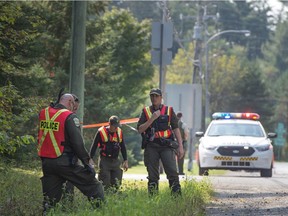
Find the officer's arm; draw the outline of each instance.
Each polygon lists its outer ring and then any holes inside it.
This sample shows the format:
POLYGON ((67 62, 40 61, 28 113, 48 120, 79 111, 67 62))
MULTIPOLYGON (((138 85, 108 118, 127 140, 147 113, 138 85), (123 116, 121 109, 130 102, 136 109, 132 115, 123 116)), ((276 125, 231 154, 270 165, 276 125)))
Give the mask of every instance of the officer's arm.
POLYGON ((178 156, 180 160, 184 155, 183 142, 179 128, 175 128, 173 131, 176 137, 177 141, 179 145, 178 150, 178 156))
POLYGON ((160 110, 155 111, 152 115, 151 118, 150 118, 145 122, 141 124, 140 121, 141 120, 143 119, 141 118, 145 118, 145 115, 143 111, 140 118, 140 119, 138 123, 138 132, 141 133, 145 132, 148 127, 159 117, 161 113, 160 114, 160 110))
POLYGON ((123 139, 123 134, 122 137, 122 142, 120 143, 121 153, 124 161, 128 160, 127 159, 127 153, 126 146, 123 139))
POLYGON ((123 160, 122 167, 124 170, 125 171, 127 171, 129 167, 128 163, 127 154, 126 146, 124 142, 124 138, 122 134, 122 142, 120 143, 121 151, 122 156, 124 161, 123 160))
POLYGON ((183 123, 184 131, 184 138, 187 142, 189 135, 189 131, 187 126, 186 123, 183 123))
POLYGON ((65 130, 67 135, 68 143, 71 147, 76 155, 82 162, 85 165, 89 164, 89 160, 90 158, 88 153, 84 145, 84 142, 81 133, 80 126, 80 122, 76 115, 75 114, 71 114, 67 119, 65 123, 65 130))
POLYGON ((101 141, 101 137, 99 131, 96 132, 98 133, 96 133, 91 146, 90 149, 90 153, 89 153, 91 158, 93 159, 96 153, 96 152, 98 145, 101 141))
POLYGON ((171 126, 174 133, 176 137, 177 141, 179 145, 178 152, 178 156, 180 160, 184 155, 183 142, 181 135, 180 130, 178 127, 178 120, 174 111, 172 110, 171 122, 171 126))

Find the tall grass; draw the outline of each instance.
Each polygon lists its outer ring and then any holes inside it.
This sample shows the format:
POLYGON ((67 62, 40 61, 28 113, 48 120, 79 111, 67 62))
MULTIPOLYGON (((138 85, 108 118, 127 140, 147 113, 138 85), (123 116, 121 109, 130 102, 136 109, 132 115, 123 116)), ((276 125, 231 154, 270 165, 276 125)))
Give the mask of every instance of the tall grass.
MULTIPOLYGON (((204 211, 205 205, 209 200, 212 191, 210 183, 205 178, 202 180, 189 180, 181 181, 182 191, 182 196, 178 197, 172 197, 167 182, 160 182, 159 194, 149 198, 147 191, 147 181, 129 180, 124 180, 119 192, 115 194, 107 194, 105 198, 106 200, 105 204, 100 209, 93 209, 86 197, 76 189, 73 203, 63 200, 57 204, 56 208, 50 211, 49 215, 94 216, 115 216, 145 216, 149 215, 171 216, 180 215, 182 216, 205 215, 204 211)), ((27 215, 41 215, 42 207, 42 191, 40 178, 42 174, 40 170, 28 170, 16 168, 0 166, 0 215, 4 216, 9 215, 23 216, 27 215)))
POLYGON ((62 203, 49 214, 52 215, 59 215, 63 216, 65 215, 90 216, 88 215, 101 216, 145 216, 149 215, 154 216, 172 216, 179 215, 183 216, 204 215, 205 204, 209 201, 211 193, 211 188, 209 183, 206 179, 199 182, 195 180, 185 181, 181 182, 182 186, 182 196, 178 197, 172 197, 167 183, 161 182, 159 194, 155 196, 151 197, 148 196, 146 187, 147 182, 143 181, 124 181, 120 192, 115 194, 110 194, 106 196, 106 203, 99 209, 93 210, 83 195, 77 193, 77 197, 74 201, 74 207, 68 210, 62 203))
POLYGON ((0 169, 0 215, 6 216, 10 216, 36 215, 40 215, 42 208, 42 191, 40 179, 41 172, 38 170, 26 170, 14 168, 1 164, 0 169))

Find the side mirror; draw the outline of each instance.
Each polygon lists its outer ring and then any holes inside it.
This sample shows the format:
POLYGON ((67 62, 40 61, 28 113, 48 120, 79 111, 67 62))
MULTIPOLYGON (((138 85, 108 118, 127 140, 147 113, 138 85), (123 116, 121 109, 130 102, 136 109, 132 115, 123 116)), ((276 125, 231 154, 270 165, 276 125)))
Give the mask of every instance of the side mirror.
POLYGON ((275 133, 269 132, 267 135, 268 138, 276 138, 277 137, 277 133, 275 133))
POLYGON ((197 137, 203 137, 204 136, 204 132, 196 132, 195 135, 197 137))

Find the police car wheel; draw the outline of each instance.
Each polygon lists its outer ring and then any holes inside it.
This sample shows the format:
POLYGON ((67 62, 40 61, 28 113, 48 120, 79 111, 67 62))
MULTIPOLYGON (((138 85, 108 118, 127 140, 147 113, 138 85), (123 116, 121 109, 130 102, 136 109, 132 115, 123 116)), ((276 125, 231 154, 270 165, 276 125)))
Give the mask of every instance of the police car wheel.
POLYGON ((272 177, 272 168, 268 169, 264 169, 260 171, 261 178, 262 177, 272 177))
POLYGON ((209 174, 207 169, 201 168, 199 165, 199 175, 202 176, 208 176, 209 174))

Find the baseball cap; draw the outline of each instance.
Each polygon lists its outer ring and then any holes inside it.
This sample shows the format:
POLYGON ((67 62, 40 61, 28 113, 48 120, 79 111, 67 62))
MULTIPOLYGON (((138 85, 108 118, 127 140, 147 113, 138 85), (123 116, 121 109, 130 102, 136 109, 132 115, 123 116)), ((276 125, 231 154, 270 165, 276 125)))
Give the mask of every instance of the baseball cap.
POLYGON ((182 116, 182 112, 179 112, 175 115, 179 118, 183 117, 182 116))
POLYGON ((154 88, 150 90, 150 94, 148 95, 153 95, 153 94, 157 95, 162 96, 162 91, 158 88, 154 88))
POLYGON ((120 123, 119 117, 115 115, 114 115, 110 117, 109 120, 110 125, 117 127, 120 127, 121 126, 120 123))

